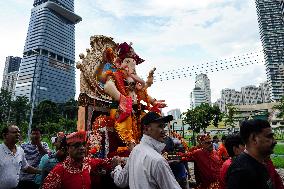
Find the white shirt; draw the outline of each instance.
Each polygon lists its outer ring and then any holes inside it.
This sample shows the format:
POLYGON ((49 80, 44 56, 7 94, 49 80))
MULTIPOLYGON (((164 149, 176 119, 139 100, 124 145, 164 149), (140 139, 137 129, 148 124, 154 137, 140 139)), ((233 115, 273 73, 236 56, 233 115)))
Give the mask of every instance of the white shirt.
POLYGON ((23 149, 21 147, 17 146, 17 150, 15 154, 13 154, 9 148, 3 143, 4 144, 0 144, 0 188, 2 189, 6 189, 13 188, 17 187, 19 181, 20 171, 21 169, 25 169, 29 166, 25 157, 23 149))
POLYGON ((144 134, 139 145, 134 147, 124 168, 123 169, 120 165, 116 166, 113 172, 114 183, 119 187, 123 188, 129 185, 130 189, 181 189, 174 176, 167 161, 165 159, 161 154, 161 152, 164 148, 165 144, 158 141, 144 134))

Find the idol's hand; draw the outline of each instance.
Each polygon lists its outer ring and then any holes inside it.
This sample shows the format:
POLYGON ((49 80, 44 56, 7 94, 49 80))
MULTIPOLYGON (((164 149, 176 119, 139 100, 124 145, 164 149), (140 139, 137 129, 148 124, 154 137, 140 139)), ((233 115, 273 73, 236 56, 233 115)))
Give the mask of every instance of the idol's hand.
POLYGON ((153 106, 156 106, 158 108, 162 108, 167 107, 167 103, 166 105, 165 100, 155 100, 153 104, 153 106))

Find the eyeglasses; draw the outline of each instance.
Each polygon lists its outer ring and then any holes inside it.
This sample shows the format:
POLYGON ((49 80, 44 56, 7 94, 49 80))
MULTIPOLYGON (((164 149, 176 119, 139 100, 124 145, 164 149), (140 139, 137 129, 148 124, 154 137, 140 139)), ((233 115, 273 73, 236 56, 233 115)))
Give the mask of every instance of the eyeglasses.
POLYGON ((71 144, 68 145, 71 146, 75 148, 86 147, 86 142, 81 142, 83 143, 78 142, 77 143, 71 144))

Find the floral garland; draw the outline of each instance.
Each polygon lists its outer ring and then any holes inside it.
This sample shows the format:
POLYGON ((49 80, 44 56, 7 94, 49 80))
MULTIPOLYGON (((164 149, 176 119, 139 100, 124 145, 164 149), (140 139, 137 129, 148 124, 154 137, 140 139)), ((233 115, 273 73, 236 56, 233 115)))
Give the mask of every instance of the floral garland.
POLYGON ((113 74, 117 88, 118 88, 118 90, 122 95, 126 96, 129 94, 126 92, 126 88, 124 82, 125 77, 124 72, 126 70, 122 69, 118 69, 117 71, 113 73, 113 74))

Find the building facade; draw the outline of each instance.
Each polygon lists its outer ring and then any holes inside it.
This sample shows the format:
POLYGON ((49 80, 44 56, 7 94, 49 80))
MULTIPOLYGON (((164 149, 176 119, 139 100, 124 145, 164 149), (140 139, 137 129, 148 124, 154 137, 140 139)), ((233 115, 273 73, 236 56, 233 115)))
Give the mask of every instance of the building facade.
POLYGON ((226 110, 226 106, 230 104, 235 105, 241 105, 242 103, 242 93, 239 91, 234 90, 236 89, 223 89, 221 92, 221 99, 219 101, 219 107, 222 112, 225 112, 226 110))
POLYGON ((237 91, 234 89, 223 89, 221 92, 221 99, 218 99, 216 103, 214 104, 218 105, 221 111, 224 112, 226 111, 226 106, 230 104, 231 105, 253 105, 257 104, 268 103, 272 100, 270 100, 270 94, 269 85, 267 82, 263 82, 265 83, 262 83, 257 87, 253 85, 246 86, 241 88, 241 91, 237 91))
POLYGON ((174 120, 180 119, 181 113, 180 109, 173 109, 169 111, 168 110, 167 115, 172 115, 174 120))
POLYGON ((56 102, 63 102, 67 101, 75 96, 75 24, 82 20, 80 17, 74 13, 74 0, 35 0, 31 12, 31 16, 26 40, 23 55, 24 53, 23 60, 21 64, 15 92, 16 96, 26 96, 36 104, 43 100, 50 100, 56 102))
POLYGON ((205 91, 202 89, 198 87, 195 87, 191 93, 190 96, 191 102, 190 106, 191 104, 191 109, 193 109, 198 106, 202 104, 202 103, 206 103, 206 98, 205 91))
POLYGON ((242 104, 248 104, 246 105, 255 104, 259 104, 263 102, 262 97, 262 91, 260 87, 257 87, 253 85, 249 85, 251 86, 242 87, 241 89, 242 99, 242 104))
POLYGON ((234 106, 238 109, 237 110, 235 117, 240 120, 255 118, 256 119, 263 119, 268 120, 271 124, 272 128, 282 127, 284 126, 284 122, 283 118, 280 118, 278 117, 279 111, 273 108, 275 105, 279 105, 279 103, 278 102, 274 102, 272 103, 266 103, 250 105, 242 105, 234 106))
POLYGON ((284 94, 284 21, 283 17, 284 13, 284 9, 283 0, 256 0, 256 4, 260 34, 264 52, 265 58, 266 71, 268 82, 270 89, 270 96, 272 101, 279 101, 284 94))
POLYGON ((206 99, 206 103, 211 104, 211 96, 210 81, 207 75, 205 74, 200 74, 196 76, 195 83, 195 87, 198 87, 204 90, 206 99))
POLYGON ((8 91, 12 94, 12 98, 14 96, 15 90, 16 81, 18 76, 18 73, 21 61, 22 61, 22 58, 18 57, 17 57, 10 56, 6 57, 5 65, 3 75, 2 85, 1 88, 8 91))
POLYGON ((210 81, 206 74, 200 74, 196 76, 195 83, 195 87, 191 93, 190 96, 191 103, 191 107, 192 109, 202 104, 202 103, 206 103, 211 104, 211 96, 210 81))
POLYGON ((259 87, 261 88, 262 102, 263 103, 270 103, 271 101, 270 95, 270 91, 269 84, 266 82, 262 83, 261 82, 259 87))

